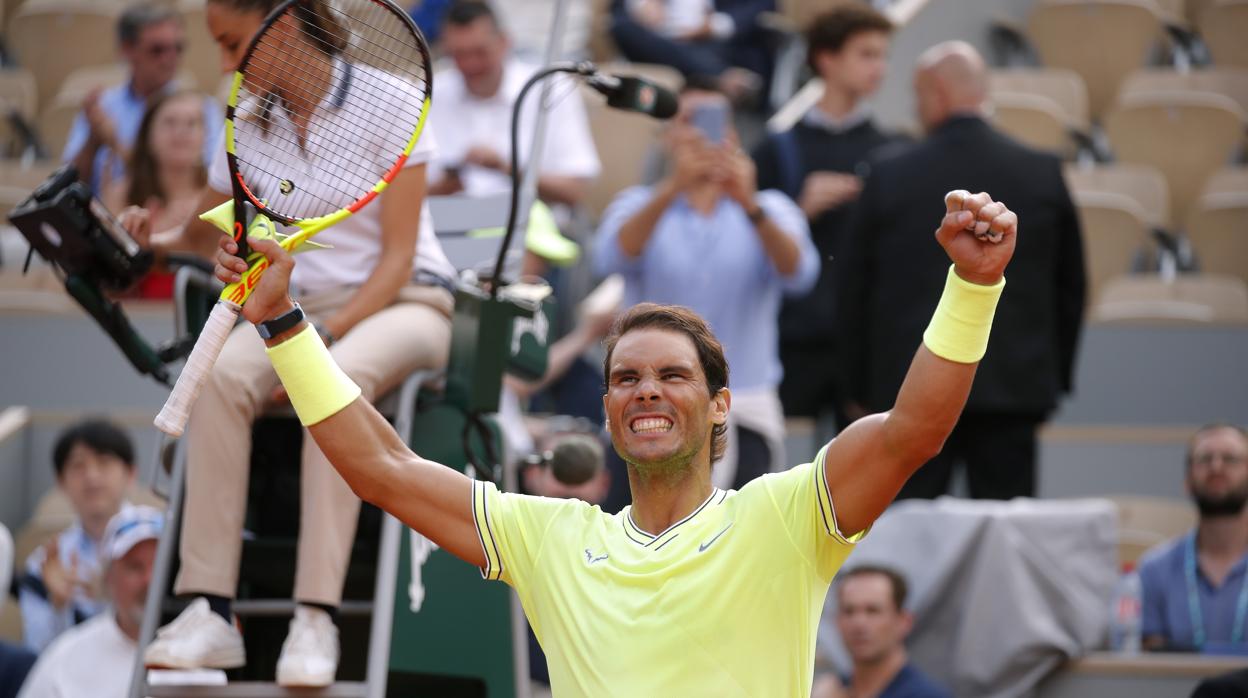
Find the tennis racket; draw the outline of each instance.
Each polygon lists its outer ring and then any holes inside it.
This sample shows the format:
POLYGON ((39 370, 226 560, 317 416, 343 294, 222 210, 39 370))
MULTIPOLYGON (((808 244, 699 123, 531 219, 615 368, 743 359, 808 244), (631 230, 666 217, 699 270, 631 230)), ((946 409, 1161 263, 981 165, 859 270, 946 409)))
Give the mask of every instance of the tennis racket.
POLYGON ((239 281, 225 287, 155 424, 164 433, 180 437, 195 401, 237 319, 242 306, 269 262, 246 247, 245 234, 280 236, 276 224, 290 227, 281 244, 289 251, 369 204, 398 174, 421 134, 430 107, 432 71, 427 43, 407 14, 390 0, 340 0, 332 6, 323 0, 286 0, 266 17, 235 73, 225 113, 225 141, 234 208, 232 235, 249 267, 239 281))

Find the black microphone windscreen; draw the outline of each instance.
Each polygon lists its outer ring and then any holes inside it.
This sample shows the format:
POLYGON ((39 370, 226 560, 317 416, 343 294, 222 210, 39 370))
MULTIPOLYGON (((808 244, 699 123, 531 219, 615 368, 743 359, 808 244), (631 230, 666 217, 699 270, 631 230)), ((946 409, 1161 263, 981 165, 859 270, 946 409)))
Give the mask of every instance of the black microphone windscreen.
POLYGON ((658 119, 668 119, 675 115, 677 108, 677 96, 669 90, 644 79, 630 76, 618 76, 619 87, 608 95, 607 104, 612 107, 646 114, 658 119))
POLYGON ((556 480, 566 485, 572 486, 581 484, 590 480, 604 467, 604 450, 600 441, 593 435, 572 433, 557 436, 557 442, 550 452, 549 463, 552 473, 556 480))

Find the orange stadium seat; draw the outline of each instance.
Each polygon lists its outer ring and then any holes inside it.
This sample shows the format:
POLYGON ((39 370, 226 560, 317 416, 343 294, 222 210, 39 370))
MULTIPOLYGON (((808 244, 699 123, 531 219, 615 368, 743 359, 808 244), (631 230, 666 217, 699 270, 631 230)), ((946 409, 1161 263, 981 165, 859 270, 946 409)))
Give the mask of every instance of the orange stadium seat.
POLYGON ((1138 324, 1225 324, 1248 325, 1248 284, 1236 277, 1213 274, 1184 274, 1171 279, 1155 274, 1118 277, 1107 283, 1093 309, 1092 318, 1099 322, 1138 324))
POLYGON ((1203 10, 1198 23, 1199 32, 1209 49, 1214 63, 1219 66, 1235 66, 1248 69, 1248 0, 1216 0, 1203 10))
POLYGON ((1187 219, 1185 231, 1202 270, 1208 272, 1235 275, 1248 283, 1248 168, 1241 167, 1222 170, 1211 177, 1203 195, 1187 219))
POLYGON ((993 106, 993 120, 996 125, 1012 136, 1034 147, 1054 151, 1069 159, 1076 151, 1076 140, 1072 137, 1073 133, 1089 133, 1087 90, 1078 74, 1073 71, 1060 69, 1011 69, 993 71, 990 76, 990 89, 993 106))
POLYGON ((62 83, 74 70, 84 66, 100 65, 116 60, 115 27, 121 4, 110 1, 82 0, 26 0, 10 20, 6 33, 9 48, 19 63, 34 74, 41 109, 51 103, 59 93, 62 83))
POLYGON ((1090 113, 1093 119, 1100 119, 1112 103, 1120 83, 1125 76, 1143 65, 1148 54, 1163 37, 1162 11, 1153 0, 1040 0, 1033 9, 1027 24, 1027 34, 1046 67, 1070 69, 1081 75, 1087 85, 1090 113))
POLYGON ((1243 144, 1245 113, 1237 102, 1225 94, 1201 90, 1127 90, 1105 121, 1105 129, 1116 159, 1155 166, 1166 176, 1170 191, 1171 224, 1182 221, 1199 196, 1208 177, 1226 164, 1243 144))

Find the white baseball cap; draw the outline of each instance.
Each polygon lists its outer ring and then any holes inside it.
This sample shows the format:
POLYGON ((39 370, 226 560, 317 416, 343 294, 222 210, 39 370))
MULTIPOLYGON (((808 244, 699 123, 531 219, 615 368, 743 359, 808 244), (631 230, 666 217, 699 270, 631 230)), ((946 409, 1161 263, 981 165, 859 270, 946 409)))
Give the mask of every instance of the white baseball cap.
POLYGON ((101 542, 100 555, 102 563, 122 558, 137 544, 145 540, 159 539, 163 528, 164 516, 162 511, 146 505, 137 505, 125 507, 108 522, 101 542))

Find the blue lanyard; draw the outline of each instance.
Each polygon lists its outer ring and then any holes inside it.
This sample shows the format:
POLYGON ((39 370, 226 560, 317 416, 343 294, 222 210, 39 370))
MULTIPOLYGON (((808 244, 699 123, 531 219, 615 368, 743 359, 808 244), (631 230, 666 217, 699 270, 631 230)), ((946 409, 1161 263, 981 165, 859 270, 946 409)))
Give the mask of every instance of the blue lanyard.
MULTIPOLYGON (((1205 629, 1198 595, 1196 553, 1196 534, 1193 532, 1186 547, 1185 564, 1189 612, 1190 619, 1192 624, 1194 645, 1198 650, 1203 648, 1206 640, 1205 629)), ((1248 572, 1245 577, 1241 582, 1241 588, 1237 601, 1230 641, 1231 645, 1242 643, 1245 618, 1248 614, 1248 572)))

